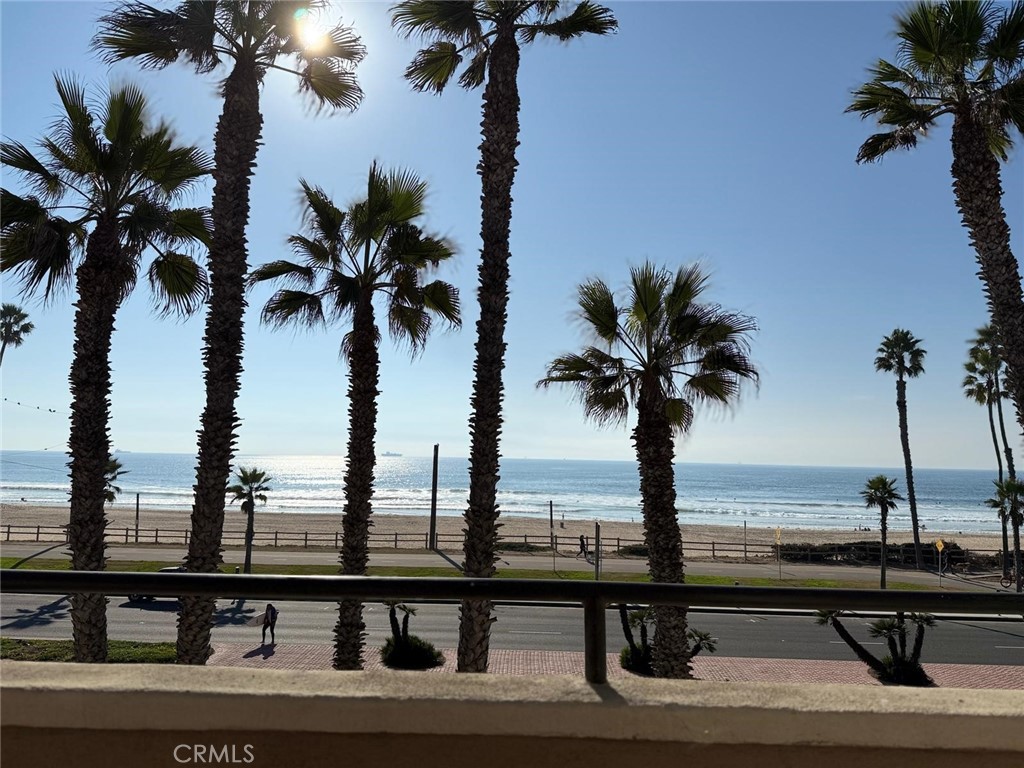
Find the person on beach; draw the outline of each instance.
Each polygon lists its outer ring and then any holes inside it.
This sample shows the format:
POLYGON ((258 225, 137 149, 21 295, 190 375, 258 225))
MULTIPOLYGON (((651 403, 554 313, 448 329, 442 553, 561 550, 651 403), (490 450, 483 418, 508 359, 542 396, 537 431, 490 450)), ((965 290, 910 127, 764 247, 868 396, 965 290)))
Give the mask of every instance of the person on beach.
POLYGON ((275 631, 276 623, 278 616, 278 610, 270 603, 268 603, 265 610, 262 628, 262 644, 266 645, 266 634, 269 627, 271 636, 271 643, 276 645, 275 631))
POLYGON ((576 560, 582 555, 585 559, 589 560, 589 554, 585 535, 581 534, 579 538, 579 550, 576 556, 576 560))

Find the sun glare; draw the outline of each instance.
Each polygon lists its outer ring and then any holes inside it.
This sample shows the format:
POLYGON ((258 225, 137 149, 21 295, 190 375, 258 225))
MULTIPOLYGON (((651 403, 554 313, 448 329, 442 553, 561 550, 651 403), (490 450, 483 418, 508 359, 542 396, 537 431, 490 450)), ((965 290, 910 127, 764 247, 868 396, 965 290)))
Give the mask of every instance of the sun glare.
POLYGON ((323 27, 314 21, 309 14, 305 14, 297 19, 298 35, 304 49, 310 52, 315 52, 326 48, 329 41, 328 31, 323 27))

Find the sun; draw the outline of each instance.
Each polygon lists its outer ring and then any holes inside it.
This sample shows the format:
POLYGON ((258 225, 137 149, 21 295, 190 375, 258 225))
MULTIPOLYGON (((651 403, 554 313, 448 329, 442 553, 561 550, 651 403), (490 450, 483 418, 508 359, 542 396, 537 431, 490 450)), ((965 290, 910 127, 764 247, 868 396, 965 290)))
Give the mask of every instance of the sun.
POLYGON ((308 52, 316 52, 327 47, 329 40, 329 35, 327 30, 313 19, 311 15, 307 13, 296 17, 296 23, 298 30, 298 36, 304 49, 308 52))

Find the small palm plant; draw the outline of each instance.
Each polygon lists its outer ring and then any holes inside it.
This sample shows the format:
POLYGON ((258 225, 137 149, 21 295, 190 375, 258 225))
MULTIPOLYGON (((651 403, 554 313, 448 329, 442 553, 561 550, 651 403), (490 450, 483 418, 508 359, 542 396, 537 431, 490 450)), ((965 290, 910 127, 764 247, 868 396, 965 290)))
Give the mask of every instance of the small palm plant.
POLYGON ((818 611, 816 621, 818 625, 832 626, 840 637, 869 668, 872 675, 881 682, 898 685, 915 686, 932 686, 933 682, 920 664, 920 660, 926 628, 935 627, 935 618, 929 614, 915 613, 899 613, 893 618, 885 618, 874 621, 869 625, 869 635, 874 638, 881 638, 885 640, 889 653, 880 659, 872 654, 851 635, 840 619, 844 611, 818 611), (908 654, 907 643, 907 620, 916 626, 913 643, 908 654))
POLYGON ((247 525, 245 539, 245 556, 243 568, 243 572, 247 574, 251 573, 251 565, 252 547, 254 536, 254 522, 255 502, 258 500, 266 504, 267 498, 264 492, 272 490, 269 484, 273 480, 264 471, 254 467, 250 468, 240 467, 235 475, 236 484, 230 486, 226 489, 226 493, 233 494, 232 502, 241 501, 241 511, 247 515, 247 525))
POLYGON ((1008 479, 994 482, 996 489, 995 495, 984 502, 988 506, 997 510, 1001 518, 1010 520, 1013 532, 1013 549, 1014 567, 1016 575, 1016 589, 1018 593, 1024 591, 1024 568, 1022 568, 1022 556, 1020 534, 1021 525, 1024 524, 1024 483, 1016 480, 1008 479))
MULTIPOLYGON (((654 670, 652 664, 652 649, 649 642, 650 632, 649 628, 655 625, 657 618, 654 609, 650 606, 629 612, 626 604, 620 604, 618 608, 622 628, 627 644, 620 653, 620 664, 622 668, 639 675, 654 676, 654 670), (633 634, 633 629, 638 629, 640 641, 638 646, 633 634)), ((688 628, 687 635, 690 645, 690 660, 704 650, 714 654, 717 649, 717 640, 710 633, 688 628)))
MULTIPOLYGON (((636 410, 637 423, 632 435, 638 463, 645 539, 652 582, 683 583, 684 573, 680 528, 677 514, 674 467, 675 437, 687 433, 698 405, 730 406, 738 400, 742 383, 759 378, 748 354, 749 336, 757 327, 751 318, 702 302, 709 280, 698 265, 685 266, 674 273, 647 263, 631 269, 625 304, 599 279, 578 286, 578 317, 586 333, 597 343, 577 353, 561 355, 549 364, 547 375, 537 385, 569 384, 583 405, 585 415, 601 426, 625 423, 631 407, 636 410)), ((657 605, 652 663, 658 677, 688 677, 690 673, 685 608, 657 605)))
POLYGON ((21 346, 24 341, 24 337, 30 334, 35 328, 34 324, 28 321, 28 314, 24 312, 20 306, 10 303, 4 303, 0 309, 0 364, 2 364, 4 354, 8 346, 15 348, 21 346))
POLYGON ((879 508, 880 514, 881 552, 880 589, 886 589, 887 551, 887 523, 889 511, 896 508, 896 501, 904 499, 895 489, 895 480, 888 478, 883 475, 878 475, 868 480, 864 489, 860 492, 868 508, 879 508))
POLYGON ((124 470, 120 460, 114 457, 109 457, 108 463, 105 473, 105 499, 107 503, 113 503, 121 492, 122 488, 114 483, 122 476, 129 473, 129 470, 124 470))
POLYGON ((389 620, 392 636, 387 639, 381 649, 381 659, 386 666, 401 669, 426 669, 436 667, 444 663, 444 656, 431 643, 409 632, 409 618, 416 614, 416 609, 395 601, 384 601, 389 609, 389 620), (400 626, 397 614, 398 610, 404 614, 400 626))
MULTIPOLYGON (((301 182, 306 204, 305 219, 307 233, 289 237, 293 251, 304 263, 281 260, 262 265, 251 273, 250 284, 279 279, 291 285, 274 293, 263 309, 263 321, 278 327, 292 324, 319 327, 351 321, 351 329, 342 337, 341 352, 348 364, 349 428, 344 483, 343 542, 340 556, 343 575, 366 575, 374 480, 380 333, 376 320, 375 300, 384 304, 387 326, 393 338, 408 345, 414 354, 424 349, 436 317, 454 329, 461 324, 457 289, 440 279, 426 282, 424 278, 455 254, 447 240, 423 232, 416 223, 425 213, 426 183, 407 170, 385 173, 374 163, 368 175, 365 198, 343 210, 337 207, 320 188, 301 182)), ((362 604, 357 600, 343 600, 339 606, 339 619, 335 629, 335 668, 360 670, 365 626, 362 619, 362 604)))
MULTIPOLYGON (((46 300, 73 283, 77 291, 74 355, 70 373, 71 421, 68 445, 71 486, 69 536, 74 570, 103 570, 105 558, 105 474, 110 459, 109 400, 111 385, 110 353, 117 312, 136 285, 144 253, 155 251, 147 276, 161 312, 188 315, 202 306, 207 294, 207 274, 190 256, 177 250, 196 242, 208 244, 207 211, 172 207, 211 171, 209 159, 197 148, 178 144, 168 123, 150 124, 146 96, 131 84, 108 93, 97 105, 88 100, 84 87, 71 79, 56 77, 56 87, 63 109, 49 135, 41 140, 38 154, 16 141, 0 143, 0 161, 22 177, 31 193, 23 196, 3 188, 0 272, 17 274, 27 293, 41 292, 46 300)), ((105 598, 101 594, 71 596, 76 661, 104 662, 107 656, 105 598)))

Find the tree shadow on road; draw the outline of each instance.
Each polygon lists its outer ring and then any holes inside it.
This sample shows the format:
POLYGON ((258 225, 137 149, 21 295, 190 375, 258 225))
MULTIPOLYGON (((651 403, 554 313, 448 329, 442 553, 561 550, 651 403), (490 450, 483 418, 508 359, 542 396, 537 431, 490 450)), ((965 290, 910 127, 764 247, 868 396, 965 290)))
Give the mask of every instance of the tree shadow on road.
POLYGON ((65 595, 52 602, 33 609, 17 609, 14 615, 0 617, 6 623, 0 624, 0 629, 21 629, 35 627, 46 626, 55 622, 65 620, 69 617, 70 596, 65 595))

